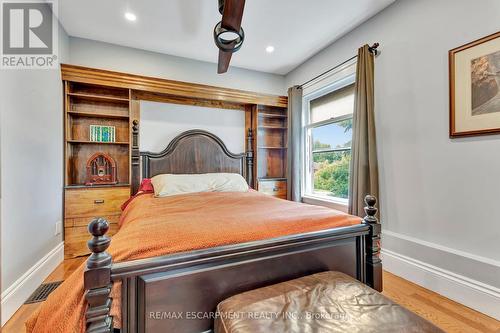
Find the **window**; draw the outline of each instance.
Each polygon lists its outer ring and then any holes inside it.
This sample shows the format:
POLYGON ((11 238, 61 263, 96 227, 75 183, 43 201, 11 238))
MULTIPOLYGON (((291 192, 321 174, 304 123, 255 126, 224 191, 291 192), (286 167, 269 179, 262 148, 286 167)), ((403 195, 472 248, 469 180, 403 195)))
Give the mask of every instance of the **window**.
POLYGON ((352 128, 352 121, 354 105, 354 88, 353 77, 331 86, 329 92, 323 95, 310 97, 305 99, 305 105, 307 110, 305 131, 306 145, 306 158, 304 194, 329 200, 347 202, 349 183, 349 175, 351 156, 352 128))

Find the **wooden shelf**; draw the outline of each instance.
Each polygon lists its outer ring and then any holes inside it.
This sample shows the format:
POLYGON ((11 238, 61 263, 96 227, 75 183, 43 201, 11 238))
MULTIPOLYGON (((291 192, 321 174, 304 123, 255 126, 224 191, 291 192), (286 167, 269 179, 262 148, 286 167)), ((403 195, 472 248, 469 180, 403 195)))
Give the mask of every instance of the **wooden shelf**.
POLYGON ((115 184, 109 185, 110 184, 102 185, 90 185, 92 186, 81 184, 73 184, 65 186, 65 189, 81 189, 96 188, 100 188, 119 187, 128 187, 131 185, 127 183, 117 183, 119 184, 115 184))
MULTIPOLYGON (((256 174, 257 180, 263 184, 263 188, 258 189, 265 191, 264 184, 269 184, 286 180, 287 150, 288 129, 287 124, 288 117, 286 108, 281 108, 258 105, 256 119, 257 140, 256 147, 257 153, 255 154, 256 160, 257 170, 256 174)), ((280 194, 286 196, 286 189, 280 194)))
POLYGON ((99 142, 95 141, 77 140, 67 140, 68 143, 79 144, 95 144, 114 145, 128 145, 131 143, 127 142, 99 142))
POLYGON ((257 180, 261 181, 285 181, 288 179, 285 177, 262 177, 257 180))
POLYGON ((129 99, 127 98, 116 97, 103 95, 86 94, 82 93, 67 93, 68 96, 78 97, 81 98, 95 100, 108 101, 112 101, 129 102, 129 99))
POLYGON ((106 118, 123 119, 127 120, 130 118, 129 115, 122 115, 105 113, 87 112, 69 111, 67 112, 69 115, 87 117, 102 118, 106 118))
POLYGON ((269 118, 287 118, 287 115, 280 114, 266 113, 259 112, 258 115, 262 117, 269 118))
POLYGON ((287 127, 271 126, 258 126, 259 129, 264 129, 264 130, 268 129, 279 130, 285 130, 289 129, 287 127))

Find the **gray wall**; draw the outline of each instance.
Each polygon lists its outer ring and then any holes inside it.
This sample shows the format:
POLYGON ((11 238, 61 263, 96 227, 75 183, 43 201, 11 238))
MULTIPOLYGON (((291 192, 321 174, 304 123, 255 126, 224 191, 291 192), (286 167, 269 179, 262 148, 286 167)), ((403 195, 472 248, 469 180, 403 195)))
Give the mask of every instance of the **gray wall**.
MULTIPOLYGON (((1 187, 2 196, 1 219, 1 254, 2 270, 1 283, 3 291, 33 266, 37 262, 62 241, 62 234, 55 236, 55 223, 62 220, 63 126, 62 107, 62 82, 59 68, 50 70, 2 70, 0 75, 1 93, 1 187)), ((61 26, 59 32, 59 59, 65 62, 68 58, 68 36, 61 26)))
POLYGON ((286 94, 285 78, 281 75, 277 75, 231 67, 227 73, 223 75, 217 74, 217 64, 199 61, 121 46, 86 39, 70 37, 70 63, 77 65, 113 70, 149 76, 218 86, 281 95, 286 94))
POLYGON ((496 0, 471 1, 467 0, 400 0, 304 63, 287 75, 287 86, 301 83, 353 56, 362 44, 380 42, 382 52, 376 60, 376 116, 381 189, 380 195, 383 229, 388 232, 383 247, 499 287, 500 280, 493 281, 491 272, 500 273, 500 228, 498 222, 498 202, 500 158, 500 135, 452 140, 448 137, 448 50, 500 30, 500 2, 496 0), (424 244, 437 251, 423 251, 418 249, 424 244), (488 274, 478 274, 478 267, 483 267, 488 274), (417 242, 405 240, 404 235, 414 237, 417 242))
POLYGON ((245 151, 245 112, 240 110, 229 110, 187 105, 183 105, 145 101, 141 101, 140 151, 146 151, 159 152, 166 148, 167 144, 176 136, 185 131, 195 129, 202 129, 214 133, 221 138, 231 152, 236 153, 240 153, 245 151))

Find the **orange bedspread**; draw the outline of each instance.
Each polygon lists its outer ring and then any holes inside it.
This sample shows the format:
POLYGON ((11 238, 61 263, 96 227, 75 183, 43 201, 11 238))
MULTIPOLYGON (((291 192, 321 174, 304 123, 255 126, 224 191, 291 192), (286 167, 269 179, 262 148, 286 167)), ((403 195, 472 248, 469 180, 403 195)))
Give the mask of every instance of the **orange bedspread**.
MULTIPOLYGON (((265 239, 294 234, 352 225, 360 223, 360 218, 325 208, 276 199, 254 191, 244 193, 200 193, 174 196, 163 198, 155 198, 150 194, 139 196, 130 203, 122 214, 120 230, 114 235, 108 252, 112 255, 115 262, 158 256, 172 253, 265 239)), ((26 324, 28 332, 66 333, 84 331, 84 313, 83 264, 60 286, 56 289, 26 324)), ((112 294, 113 300, 112 314, 115 321, 115 328, 120 326, 120 290, 115 283, 112 294)))

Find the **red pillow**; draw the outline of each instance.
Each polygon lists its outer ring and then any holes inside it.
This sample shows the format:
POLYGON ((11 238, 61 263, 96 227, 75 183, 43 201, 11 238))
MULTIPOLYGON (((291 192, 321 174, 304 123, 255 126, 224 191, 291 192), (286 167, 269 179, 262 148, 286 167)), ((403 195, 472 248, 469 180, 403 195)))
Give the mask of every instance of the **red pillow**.
POLYGON ((134 195, 129 198, 126 202, 122 204, 121 208, 122 212, 134 198, 142 194, 153 193, 154 193, 154 189, 150 179, 148 178, 144 178, 146 179, 143 179, 140 185, 138 192, 134 195))
POLYGON ((154 193, 154 189, 150 179, 148 178, 144 178, 146 179, 143 179, 140 185, 138 192, 154 193))

